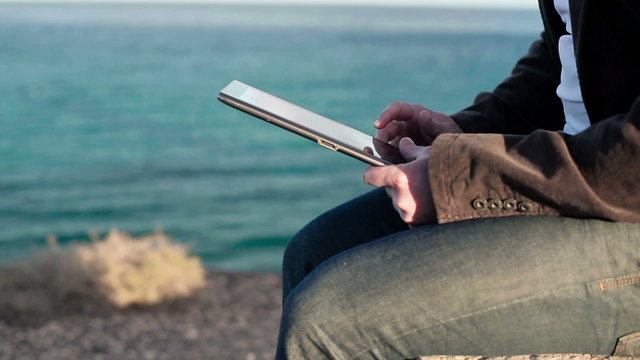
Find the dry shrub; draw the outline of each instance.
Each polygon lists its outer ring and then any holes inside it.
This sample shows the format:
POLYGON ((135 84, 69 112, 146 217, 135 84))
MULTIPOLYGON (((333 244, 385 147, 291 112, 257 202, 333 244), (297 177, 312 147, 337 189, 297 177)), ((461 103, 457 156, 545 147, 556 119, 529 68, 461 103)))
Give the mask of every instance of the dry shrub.
POLYGON ((28 313, 50 313, 68 310, 78 311, 113 307, 122 308, 134 304, 151 305, 188 296, 205 285, 205 271, 199 259, 188 254, 184 246, 173 241, 167 236, 160 232, 135 238, 123 232, 112 230, 105 239, 95 239, 90 243, 75 243, 63 249, 52 242, 48 250, 37 252, 31 257, 8 266, 0 272, 0 318, 28 313))

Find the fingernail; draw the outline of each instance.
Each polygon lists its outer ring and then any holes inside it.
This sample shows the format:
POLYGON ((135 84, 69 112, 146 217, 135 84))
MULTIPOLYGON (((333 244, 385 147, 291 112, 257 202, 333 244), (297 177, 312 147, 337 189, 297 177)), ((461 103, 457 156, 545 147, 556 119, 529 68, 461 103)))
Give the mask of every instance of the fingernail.
POLYGON ((380 119, 378 119, 374 122, 373 126, 377 128, 377 127, 381 125, 381 123, 380 119))

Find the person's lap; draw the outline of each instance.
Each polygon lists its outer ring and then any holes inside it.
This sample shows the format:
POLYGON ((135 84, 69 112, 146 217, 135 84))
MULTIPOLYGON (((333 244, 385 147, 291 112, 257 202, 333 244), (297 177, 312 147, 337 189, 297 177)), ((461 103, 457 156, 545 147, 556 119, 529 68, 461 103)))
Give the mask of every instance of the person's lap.
POLYGON ((285 300, 277 358, 335 358, 340 359, 371 358, 409 358, 426 355, 464 354, 495 355, 560 352, 611 353, 617 337, 640 330, 640 270, 640 227, 636 225, 555 217, 521 217, 486 219, 422 227, 407 231, 397 218, 389 222, 390 204, 380 190, 325 214, 296 236, 285 257, 285 300), (356 231, 351 226, 367 227, 356 231), (365 221, 355 218, 369 216, 365 221))
POLYGON ((350 201, 330 211, 317 218, 300 231, 290 242, 285 252, 283 263, 283 281, 284 297, 309 273, 316 267, 329 258, 344 251, 365 243, 409 228, 397 215, 384 190, 378 189, 350 201))

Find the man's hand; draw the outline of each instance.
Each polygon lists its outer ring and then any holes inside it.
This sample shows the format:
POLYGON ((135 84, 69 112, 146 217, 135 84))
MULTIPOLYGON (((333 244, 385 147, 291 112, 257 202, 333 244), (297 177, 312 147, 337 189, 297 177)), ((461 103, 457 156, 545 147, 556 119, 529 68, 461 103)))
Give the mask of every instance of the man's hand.
POLYGON ((440 134, 445 133, 461 133, 462 131, 452 118, 442 113, 436 112, 419 105, 395 102, 388 106, 379 116, 374 125, 376 129, 376 138, 382 141, 397 145, 400 139, 407 137, 411 138, 416 144, 423 146, 431 145, 436 137, 440 134))
POLYGON ((412 225, 418 225, 436 222, 436 212, 433 202, 429 178, 429 158, 431 147, 416 146, 412 140, 406 137, 399 142, 400 151, 408 162, 404 164, 375 167, 369 167, 364 174, 364 181, 372 186, 385 187, 393 202, 394 207, 406 223, 412 225))

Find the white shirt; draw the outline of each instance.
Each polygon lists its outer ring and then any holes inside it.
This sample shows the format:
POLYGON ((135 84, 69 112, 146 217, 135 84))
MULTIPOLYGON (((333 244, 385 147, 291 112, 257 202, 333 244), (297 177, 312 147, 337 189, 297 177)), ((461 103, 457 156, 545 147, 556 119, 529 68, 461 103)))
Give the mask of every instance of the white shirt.
POLYGON ((556 93, 562 101, 565 115, 565 121, 564 132, 574 135, 590 126, 589 118, 585 108, 581 92, 575 56, 573 40, 571 19, 569 9, 568 0, 553 0, 556 10, 566 25, 566 29, 569 35, 560 36, 559 43, 559 53, 562 66, 561 77, 561 82, 557 89, 556 93))

